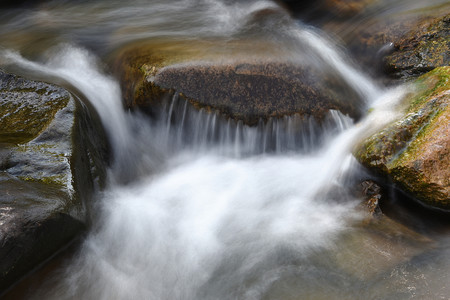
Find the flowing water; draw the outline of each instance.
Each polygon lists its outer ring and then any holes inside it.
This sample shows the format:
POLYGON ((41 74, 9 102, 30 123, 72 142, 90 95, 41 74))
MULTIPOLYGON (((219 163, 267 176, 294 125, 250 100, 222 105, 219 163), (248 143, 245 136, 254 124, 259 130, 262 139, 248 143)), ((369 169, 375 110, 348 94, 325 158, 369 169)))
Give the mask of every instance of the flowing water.
POLYGON ((111 142, 114 159, 109 174, 108 187, 97 195, 96 218, 81 248, 61 270, 38 289, 25 295, 32 299, 365 299, 450 299, 450 240, 445 233, 431 234, 425 228, 421 235, 390 219, 369 222, 358 197, 348 189, 352 182, 366 176, 351 155, 352 148, 363 137, 397 117, 397 105, 408 90, 407 85, 389 89, 379 86, 363 73, 323 32, 291 19, 276 3, 269 1, 182 0, 178 1, 134 1, 124 4, 118 1, 60 1, 47 2, 28 10, 14 9, 2 11, 0 66, 15 73, 60 84, 89 101, 99 113, 111 142), (231 40, 258 39, 277 43, 289 61, 301 61, 337 74, 364 101, 363 106, 372 112, 356 124, 348 117, 332 110, 324 122, 293 116, 261 122, 254 128, 229 120, 214 112, 198 111, 180 98, 166 99, 166 106, 159 115, 153 117, 124 111, 119 83, 108 74, 107 61, 101 61, 98 57, 109 55, 130 42, 163 38, 182 40, 208 38, 217 40, 224 45, 231 40), (274 19, 251 23, 255 11, 275 10, 274 19))

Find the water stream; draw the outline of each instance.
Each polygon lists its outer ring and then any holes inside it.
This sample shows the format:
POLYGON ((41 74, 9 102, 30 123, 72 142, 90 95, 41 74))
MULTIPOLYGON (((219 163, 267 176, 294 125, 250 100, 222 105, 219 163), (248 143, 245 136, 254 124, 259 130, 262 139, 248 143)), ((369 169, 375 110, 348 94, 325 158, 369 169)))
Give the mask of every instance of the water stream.
POLYGON ((322 68, 336 72, 364 101, 364 106, 372 112, 356 124, 348 117, 334 110, 321 124, 312 119, 294 116, 270 120, 252 128, 212 112, 198 111, 176 96, 168 100, 161 114, 151 119, 146 115, 124 111, 119 83, 108 74, 98 56, 112 51, 131 41, 164 37, 187 39, 203 37, 240 38, 246 33, 255 39, 255 31, 241 33, 256 10, 281 8, 272 1, 172 1, 135 1, 133 5, 112 1, 81 1, 76 5, 63 1, 51 1, 27 12, 5 12, 5 24, 0 31, 4 41, 0 54, 0 66, 16 73, 61 84, 73 92, 82 94, 98 111, 112 144, 115 160, 110 168, 108 188, 98 195, 97 217, 80 250, 62 270, 36 291, 26 295, 31 299, 409 299, 449 299, 450 265, 448 261, 450 239, 441 235, 438 243, 395 222, 368 224, 359 200, 349 189, 349 182, 361 172, 351 153, 352 148, 363 137, 397 117, 396 107, 408 89, 407 85, 388 89, 379 86, 350 62, 349 58, 318 31, 298 22, 285 22, 278 30, 259 24, 257 35, 271 40, 275 38, 291 52, 290 60, 301 61, 306 55, 322 68), (42 30, 34 50, 18 38, 26 39, 42 30))

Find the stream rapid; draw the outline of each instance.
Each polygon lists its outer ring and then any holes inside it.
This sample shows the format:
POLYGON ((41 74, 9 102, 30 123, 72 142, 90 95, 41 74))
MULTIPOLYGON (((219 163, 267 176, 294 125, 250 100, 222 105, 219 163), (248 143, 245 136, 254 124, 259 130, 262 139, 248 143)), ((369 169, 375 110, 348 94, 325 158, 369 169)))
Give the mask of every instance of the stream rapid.
POLYGON ((443 234, 435 240, 417 233, 394 221, 368 223, 360 200, 349 188, 356 178, 367 176, 351 155, 354 146, 365 136, 398 117, 397 106, 409 89, 408 85, 386 88, 376 83, 356 66, 341 47, 323 32, 299 21, 283 21, 275 28, 267 22, 252 24, 252 30, 245 30, 255 12, 272 8, 289 20, 288 14, 273 1, 230 1, 220 0, 146 1, 134 0, 125 4, 119 1, 50 1, 29 10, 10 9, 2 12, 0 66, 17 74, 60 84, 90 102, 98 112, 110 140, 114 158, 109 171, 107 188, 97 194, 95 220, 80 248, 53 278, 27 296, 31 299, 353 299, 449 299, 450 239, 443 234), (285 49, 290 61, 300 61, 308 57, 309 63, 337 74, 361 98, 364 109, 370 112, 355 124, 353 120, 337 111, 331 111, 324 122, 318 124, 314 119, 295 116, 269 120, 252 127, 225 118, 217 113, 196 110, 177 96, 167 100, 161 114, 153 117, 124 110, 119 83, 110 73, 101 57, 135 41, 163 38, 184 40, 215 38, 229 40, 251 38, 275 40, 285 49))

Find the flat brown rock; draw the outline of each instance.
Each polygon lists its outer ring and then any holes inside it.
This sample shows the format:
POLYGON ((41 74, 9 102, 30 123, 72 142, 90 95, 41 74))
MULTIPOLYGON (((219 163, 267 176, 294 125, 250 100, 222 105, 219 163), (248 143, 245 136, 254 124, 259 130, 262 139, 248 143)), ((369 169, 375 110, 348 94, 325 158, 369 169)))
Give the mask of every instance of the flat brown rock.
POLYGON ((164 68, 150 79, 149 83, 162 88, 175 90, 185 96, 195 106, 218 110, 223 114, 234 119, 241 120, 248 124, 256 124, 259 119, 266 119, 270 117, 279 117, 293 114, 312 115, 319 119, 323 118, 330 109, 340 110, 356 118, 359 117, 359 111, 358 102, 346 101, 341 101, 320 87, 320 79, 310 71, 302 67, 280 63, 254 64, 240 63, 242 64, 218 65, 202 65, 176 66, 164 68))
POLYGON ((224 56, 217 54, 217 47, 205 42, 201 43, 172 42, 163 46, 147 47, 141 51, 138 46, 134 49, 128 50, 119 56, 118 73, 122 83, 126 105, 131 108, 138 108, 151 113, 166 99, 177 93, 198 109, 202 108, 208 111, 217 111, 226 117, 241 121, 249 125, 257 124, 260 119, 265 120, 269 118, 296 114, 304 116, 311 116, 320 121, 331 109, 340 111, 356 119, 360 117, 363 100, 341 79, 330 73, 325 73, 311 67, 287 61, 275 60, 276 53, 271 53, 271 47, 264 48, 263 44, 249 44, 226 45, 228 54, 224 56), (254 55, 241 55, 253 51, 254 55))

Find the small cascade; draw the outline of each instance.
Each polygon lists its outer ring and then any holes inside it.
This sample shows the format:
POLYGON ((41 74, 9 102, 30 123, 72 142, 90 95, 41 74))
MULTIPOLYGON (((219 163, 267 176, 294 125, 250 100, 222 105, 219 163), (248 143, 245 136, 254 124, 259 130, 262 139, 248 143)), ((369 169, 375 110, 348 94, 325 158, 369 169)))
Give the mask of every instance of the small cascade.
POLYGON ((312 151, 318 147, 331 136, 335 135, 351 126, 353 120, 332 109, 323 121, 319 122, 311 116, 301 116, 296 114, 279 118, 270 118, 266 120, 260 120, 257 126, 248 126, 239 121, 224 117, 217 111, 207 111, 203 109, 198 110, 186 101, 175 94, 170 101, 164 104, 161 114, 152 123, 152 138, 158 140, 159 146, 165 145, 170 154, 185 149, 196 151, 209 151, 213 150, 220 154, 237 157, 269 153, 279 154, 293 152, 307 153, 312 151))
POLYGON ((321 68, 326 69, 328 73, 331 71, 337 74, 341 79, 347 83, 349 87, 355 91, 366 105, 369 106, 381 92, 381 89, 366 75, 353 66, 345 55, 338 50, 325 36, 321 36, 317 31, 306 28, 299 27, 289 32, 294 37, 294 40, 298 42, 302 48, 307 47, 311 58, 309 59, 318 61, 322 65, 321 68))

